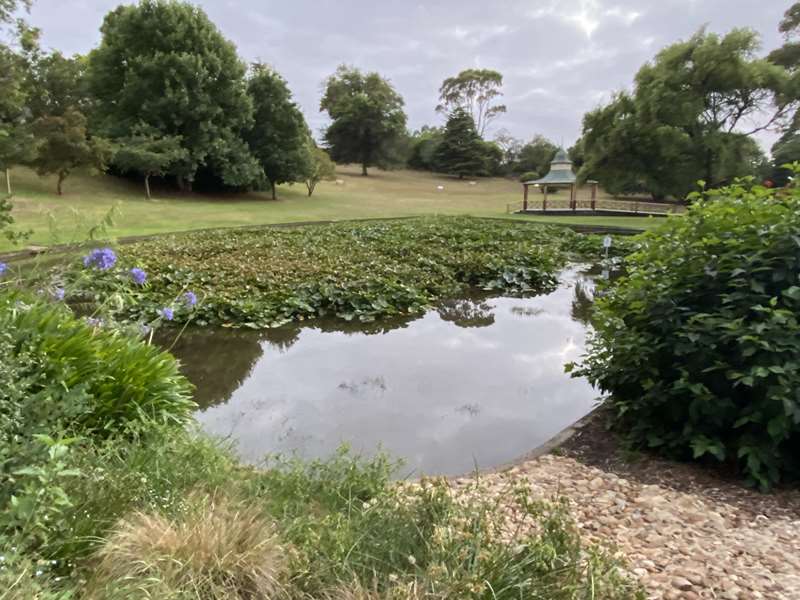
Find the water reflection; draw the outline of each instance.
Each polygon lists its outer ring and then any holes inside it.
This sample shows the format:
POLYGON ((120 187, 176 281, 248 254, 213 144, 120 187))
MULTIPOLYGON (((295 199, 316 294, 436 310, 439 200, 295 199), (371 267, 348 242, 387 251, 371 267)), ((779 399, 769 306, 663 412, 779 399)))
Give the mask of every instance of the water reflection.
POLYGON ((185 366, 185 372, 197 386, 198 420, 208 432, 234 439, 243 458, 256 463, 267 452, 296 452, 305 457, 329 456, 342 441, 368 454, 380 446, 406 461, 410 471, 446 474, 464 473, 475 467, 492 467, 514 459, 543 442, 591 410, 595 393, 587 381, 569 378, 563 371, 563 364, 578 357, 583 350, 592 295, 591 277, 577 268, 562 273, 562 284, 554 293, 532 298, 465 299, 448 302, 419 318, 361 324, 325 321, 267 331, 201 330, 186 333, 173 350, 185 366))

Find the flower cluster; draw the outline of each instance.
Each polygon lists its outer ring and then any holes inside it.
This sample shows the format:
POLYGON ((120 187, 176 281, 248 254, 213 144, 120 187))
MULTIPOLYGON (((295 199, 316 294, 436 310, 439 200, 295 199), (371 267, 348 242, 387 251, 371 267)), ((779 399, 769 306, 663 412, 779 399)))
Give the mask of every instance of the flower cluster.
POLYGON ((107 248, 96 248, 83 258, 83 263, 85 267, 94 267, 102 271, 109 270, 115 266, 117 259, 116 255, 111 248, 105 247, 107 248))
POLYGON ((137 267, 135 267, 130 270, 130 274, 132 279, 134 283, 141 286, 146 282, 147 276, 146 272, 141 269, 137 267))
POLYGON ((197 303, 197 297, 195 293, 191 291, 187 291, 183 297, 185 304, 190 308, 194 307, 197 303))
POLYGON ((164 307, 157 312, 163 318, 168 321, 172 321, 174 317, 174 310, 170 307, 164 307))
POLYGON ((0 276, 1 278, 8 269, 8 265, 6 263, 0 262, 0 276))

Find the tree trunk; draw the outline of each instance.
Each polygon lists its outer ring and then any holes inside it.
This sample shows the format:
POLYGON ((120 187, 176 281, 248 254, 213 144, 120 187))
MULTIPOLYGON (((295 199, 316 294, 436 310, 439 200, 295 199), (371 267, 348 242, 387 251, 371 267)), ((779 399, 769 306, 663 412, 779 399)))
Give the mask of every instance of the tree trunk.
POLYGON ((145 175, 144 181, 146 197, 147 200, 151 200, 151 194, 149 182, 150 175, 149 173, 145 175))
POLYGON ((186 186, 185 181, 182 175, 180 175, 180 174, 176 176, 176 182, 179 189, 179 191, 183 192, 186 191, 186 186))
POLYGON ((314 182, 308 181, 307 180, 306 184, 308 192, 308 197, 311 197, 314 190, 316 184, 314 182))
POLYGON ((12 196, 12 190, 10 176, 10 169, 6 168, 5 172, 6 178, 7 190, 8 196, 12 196))
POLYGON ((276 185, 273 181, 271 184, 272 194, 272 200, 276 200, 277 199, 276 194, 276 185))
POLYGON ((67 175, 65 172, 62 171, 58 173, 57 188, 57 195, 61 196, 62 194, 63 196, 62 185, 64 180, 66 179, 67 175))
POLYGON ((368 176, 367 165, 366 163, 362 163, 362 176, 368 176))

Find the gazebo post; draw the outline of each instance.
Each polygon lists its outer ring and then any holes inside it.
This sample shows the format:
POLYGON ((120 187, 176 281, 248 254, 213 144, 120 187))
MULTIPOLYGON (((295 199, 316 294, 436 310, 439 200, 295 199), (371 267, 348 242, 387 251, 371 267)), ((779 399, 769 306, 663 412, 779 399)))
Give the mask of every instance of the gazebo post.
POLYGON ((576 191, 576 187, 574 183, 573 182, 570 186, 570 198, 571 202, 570 202, 573 213, 576 209, 577 200, 576 191))
POLYGON ((591 207, 592 211, 596 211, 596 200, 597 186, 597 182, 592 180, 591 185, 591 207))
POLYGON ((523 206, 523 210, 526 211, 528 210, 528 199, 529 187, 527 183, 524 184, 524 195, 523 206))
POLYGON ((546 184, 543 189, 544 196, 543 197, 543 207, 542 209, 544 213, 547 209, 547 205, 548 187, 546 184))

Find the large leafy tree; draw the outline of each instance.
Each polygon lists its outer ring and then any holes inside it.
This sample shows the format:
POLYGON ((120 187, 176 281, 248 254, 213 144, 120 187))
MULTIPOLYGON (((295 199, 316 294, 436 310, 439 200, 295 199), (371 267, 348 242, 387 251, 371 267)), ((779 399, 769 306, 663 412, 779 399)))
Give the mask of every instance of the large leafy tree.
POLYGON ((458 108, 453 111, 448 120, 441 141, 437 147, 434 156, 434 163, 436 170, 450 174, 457 175, 461 178, 468 176, 476 176, 485 174, 487 167, 487 157, 485 144, 476 131, 474 121, 468 112, 462 108, 458 108))
POLYGON ((293 99, 285 80, 277 73, 264 64, 257 63, 252 66, 247 89, 255 109, 253 125, 245 135, 251 150, 263 170, 264 175, 271 187, 273 200, 276 196, 276 186, 287 182, 304 181, 310 173, 312 162, 309 130, 301 111, 293 99))
POLYGON ((15 12, 21 7, 29 8, 30 2, 11 0, 0 0, 0 40, 6 39, 7 43, 0 41, 0 170, 5 171, 6 191, 11 195, 10 167, 23 163, 34 157, 34 146, 30 126, 30 115, 27 107, 30 89, 26 84, 27 64, 24 54, 38 45, 38 31, 28 27, 22 19, 14 19, 15 12))
POLYGON ((357 69, 341 65, 334 74, 326 81, 325 90, 320 106, 320 111, 326 111, 333 121, 323 134, 333 160, 338 163, 359 163, 362 167, 362 175, 367 176, 369 166, 385 167, 393 161, 397 144, 404 140, 406 124, 403 99, 388 81, 375 72, 363 73, 357 69))
POLYGON ((467 69, 452 77, 445 79, 440 88, 439 92, 440 96, 437 111, 449 114, 458 109, 466 111, 473 120, 478 135, 483 137, 489 123, 500 114, 506 112, 506 105, 497 104, 497 100, 502 96, 501 90, 503 79, 503 75, 494 70, 486 69, 467 69))
POLYGON ((682 197, 701 179, 710 187, 726 183, 733 177, 754 174, 753 145, 747 136, 775 125, 787 114, 788 106, 785 102, 774 103, 784 93, 789 82, 785 69, 755 56, 759 39, 753 31, 737 29, 722 37, 702 30, 686 41, 677 43, 661 51, 652 62, 643 66, 637 74, 633 94, 618 94, 609 105, 585 115, 582 144, 586 161, 580 174, 600 179, 610 191, 648 191, 657 196, 671 195, 682 197))
POLYGON ((57 194, 63 194, 63 182, 74 169, 85 168, 102 171, 110 155, 110 147, 106 140, 90 135, 85 111, 89 101, 86 94, 84 72, 85 60, 80 57, 69 58, 56 51, 42 54, 36 46, 26 53, 28 94, 27 109, 32 119, 31 127, 36 147, 36 155, 27 161, 40 175, 53 174, 57 175, 57 194))
POLYGON ((169 171, 182 187, 193 182, 200 168, 225 185, 238 187, 252 185, 258 178, 261 168, 242 137, 242 132, 251 127, 253 110, 246 88, 245 76, 246 66, 238 59, 234 45, 226 40, 201 9, 188 3, 163 0, 143 0, 135 5, 122 5, 105 16, 100 46, 89 54, 89 86, 96 100, 94 127, 112 140, 128 139, 142 123, 165 138, 179 139, 186 156, 170 166, 169 171))
POLYGON ((542 135, 536 135, 533 139, 519 148, 513 170, 517 173, 528 173, 535 172, 540 178, 548 172, 550 163, 553 159, 558 149, 556 145, 542 135))
POLYGON ((425 170, 429 171, 434 170, 434 154, 436 149, 441 141, 443 132, 443 128, 437 127, 433 127, 425 125, 419 130, 415 131, 411 134, 409 139, 410 147, 409 155, 407 161, 407 166, 412 169, 425 170))
POLYGON ((773 163, 772 178, 776 184, 783 185, 787 183, 790 172, 781 166, 800 160, 800 119, 797 107, 800 103, 800 2, 794 4, 788 9, 779 25, 779 31, 785 36, 785 43, 779 48, 771 52, 769 56, 770 61, 785 68, 790 74, 790 83, 782 99, 794 109, 792 116, 788 118, 782 135, 772 148, 773 163))

